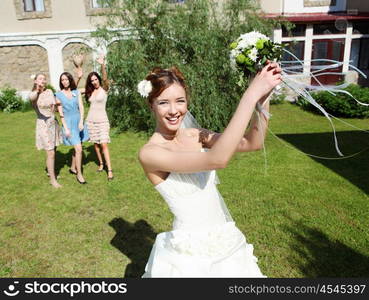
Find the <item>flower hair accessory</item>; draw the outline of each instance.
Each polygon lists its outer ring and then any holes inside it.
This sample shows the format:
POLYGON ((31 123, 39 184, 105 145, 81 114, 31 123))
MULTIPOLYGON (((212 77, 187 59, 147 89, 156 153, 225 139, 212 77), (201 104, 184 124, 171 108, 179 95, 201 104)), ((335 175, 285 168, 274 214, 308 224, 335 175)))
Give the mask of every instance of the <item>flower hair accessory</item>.
POLYGON ((145 80, 141 80, 143 81, 139 82, 138 87, 137 85, 138 91, 142 97, 146 98, 152 90, 153 87, 152 86, 151 81, 145 80))
POLYGON ((33 80, 37 79, 36 78, 36 75, 34 74, 33 74, 29 77, 33 80))

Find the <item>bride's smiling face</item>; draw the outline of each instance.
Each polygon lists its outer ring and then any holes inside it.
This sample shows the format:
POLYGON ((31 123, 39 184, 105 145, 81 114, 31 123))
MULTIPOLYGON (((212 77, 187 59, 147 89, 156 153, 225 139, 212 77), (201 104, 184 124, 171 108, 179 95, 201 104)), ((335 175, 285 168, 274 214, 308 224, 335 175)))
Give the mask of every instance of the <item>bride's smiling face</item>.
POLYGON ((181 85, 174 83, 167 88, 155 99, 151 105, 151 108, 155 115, 158 129, 165 132, 173 132, 177 131, 180 127, 182 121, 187 111, 187 101, 185 89, 181 85))

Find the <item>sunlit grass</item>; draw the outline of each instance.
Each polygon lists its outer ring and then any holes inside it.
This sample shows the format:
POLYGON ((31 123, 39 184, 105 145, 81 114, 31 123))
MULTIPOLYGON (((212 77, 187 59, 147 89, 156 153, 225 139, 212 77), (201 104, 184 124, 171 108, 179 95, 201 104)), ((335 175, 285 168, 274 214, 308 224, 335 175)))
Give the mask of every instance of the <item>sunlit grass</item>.
MULTIPOLYGON (((0 180, 1 184, 0 207, 0 277, 137 277, 141 275, 156 234, 171 229, 172 217, 166 205, 145 177, 137 160, 137 151, 145 142, 144 135, 133 133, 113 134, 110 148, 115 179, 108 183, 106 173, 98 173, 93 146, 87 142, 84 147, 84 172, 88 185, 81 185, 68 172, 71 148, 62 146, 57 149, 57 167, 63 188, 56 190, 49 185, 45 170, 45 152, 36 150, 34 143, 35 116, 32 111, 27 113, 0 114, 0 180)), ((369 198, 369 164, 368 151, 346 160, 330 161, 315 159, 300 153, 296 149, 322 156, 336 156, 329 124, 324 117, 305 112, 289 104, 272 106, 271 130, 286 142, 289 148, 270 134, 266 140, 266 156, 267 166, 262 152, 237 154, 228 167, 218 172, 221 182, 219 188, 237 225, 245 234, 249 243, 253 244, 263 273, 270 277, 348 277, 369 276, 369 198)), ((347 155, 368 147, 369 135, 361 134, 344 124, 336 123, 341 150, 347 155)), ((368 129, 368 121, 355 119, 348 122, 361 128, 368 129)))

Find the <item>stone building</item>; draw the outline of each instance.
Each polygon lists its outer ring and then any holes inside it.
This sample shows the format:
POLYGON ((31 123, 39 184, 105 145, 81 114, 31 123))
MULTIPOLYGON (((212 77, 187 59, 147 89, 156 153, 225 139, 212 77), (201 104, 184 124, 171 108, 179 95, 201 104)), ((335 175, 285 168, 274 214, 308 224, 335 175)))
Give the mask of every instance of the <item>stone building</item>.
MULTIPOLYGON (((104 0, 0 0, 0 64, 1 68, 0 77, 0 88, 6 85, 16 88, 23 96, 27 95, 32 85, 31 75, 40 72, 47 74, 50 83, 58 90, 58 76, 64 71, 74 72, 71 57, 75 54, 83 52, 85 56, 85 61, 83 66, 85 75, 97 67, 94 63, 96 57, 100 52, 106 53, 107 45, 97 39, 91 38, 90 34, 95 30, 96 25, 104 21, 98 14, 107 9, 103 7, 104 0)), ((343 61, 343 66, 334 71, 348 73, 348 80, 355 81, 356 74, 349 70, 349 61, 360 69, 369 74, 369 56, 365 53, 369 52, 369 1, 355 0, 254 0, 259 2, 265 16, 270 18, 283 17, 296 24, 291 36, 282 28, 275 28, 274 33, 274 41, 290 44, 289 48, 298 58, 305 61, 304 66, 298 71, 308 74, 311 70, 310 60, 316 58, 325 58, 343 61)), ((322 82, 326 84, 335 83, 343 78, 332 73, 321 77, 322 82)), ((192 0, 169 0, 178 3, 192 0)), ((80 84, 81 88, 84 80, 80 84)))
MULTIPOLYGON (((90 33, 95 30, 97 24, 103 21, 101 16, 97 15, 106 9, 100 6, 102 2, 95 0, 0 0, 0 7, 0 87, 9 86, 17 89, 25 98, 33 83, 30 75, 42 72, 46 74, 50 83, 57 89, 59 76, 64 71, 74 72, 74 67, 72 61, 72 55, 84 52, 85 60, 83 67, 84 71, 84 77, 95 68, 94 63, 95 59, 99 53, 106 53, 106 46, 102 42, 90 37, 90 33)), ((79 87, 83 86, 85 80, 82 80, 79 87)))
MULTIPOLYGON (((369 58, 368 54, 369 48, 369 1, 353 0, 260 0, 261 7, 268 17, 272 18, 281 17, 285 18, 296 25, 292 31, 292 35, 282 28, 276 28, 274 31, 274 40, 278 42, 286 43, 290 44, 289 48, 298 58, 305 61, 304 66, 299 72, 308 74, 311 70, 311 60, 323 58, 335 60, 344 62, 343 66, 330 70, 329 74, 318 77, 323 84, 333 84, 344 79, 340 76, 333 73, 342 72, 346 74, 346 80, 350 82, 356 81, 358 77, 356 72, 349 69, 349 62, 353 65, 369 75, 369 58)), ((359 83, 363 85, 369 85, 365 78, 359 77, 359 83)), ((313 64, 325 64, 322 62, 313 62, 313 64)), ((311 84, 316 84, 313 78, 311 84)))

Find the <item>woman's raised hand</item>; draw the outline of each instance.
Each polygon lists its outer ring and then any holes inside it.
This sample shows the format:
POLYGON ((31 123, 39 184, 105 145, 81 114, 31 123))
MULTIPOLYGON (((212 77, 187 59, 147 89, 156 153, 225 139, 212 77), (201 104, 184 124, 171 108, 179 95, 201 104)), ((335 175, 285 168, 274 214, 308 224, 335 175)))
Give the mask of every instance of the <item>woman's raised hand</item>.
POLYGON ((76 68, 76 72, 77 78, 80 78, 78 79, 82 78, 83 74, 83 70, 81 66, 80 66, 76 68))
POLYGON ((282 77, 281 72, 282 70, 278 63, 274 62, 270 62, 268 61, 266 66, 259 72, 256 75, 249 86, 248 90, 257 98, 259 98, 254 100, 259 100, 264 97, 268 95, 277 85, 281 83, 282 77))
POLYGON ((104 54, 101 53, 97 59, 95 60, 101 65, 105 64, 105 58, 104 54))

